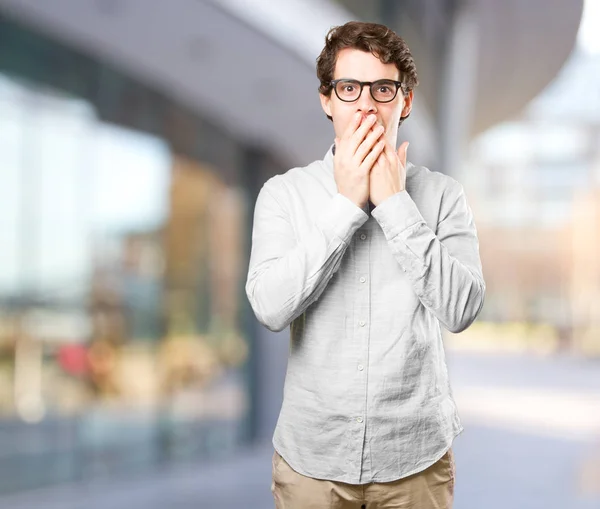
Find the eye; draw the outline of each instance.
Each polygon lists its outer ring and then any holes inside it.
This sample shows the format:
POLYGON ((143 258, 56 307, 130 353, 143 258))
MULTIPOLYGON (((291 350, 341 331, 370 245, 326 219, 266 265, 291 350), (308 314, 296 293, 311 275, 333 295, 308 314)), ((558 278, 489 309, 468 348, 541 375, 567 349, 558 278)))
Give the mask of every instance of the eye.
POLYGON ((377 88, 380 93, 387 94, 393 91, 392 90, 388 85, 381 85, 377 88))
POLYGON ((343 87, 343 91, 346 92, 350 93, 354 91, 356 87, 355 86, 354 84, 344 84, 343 87))

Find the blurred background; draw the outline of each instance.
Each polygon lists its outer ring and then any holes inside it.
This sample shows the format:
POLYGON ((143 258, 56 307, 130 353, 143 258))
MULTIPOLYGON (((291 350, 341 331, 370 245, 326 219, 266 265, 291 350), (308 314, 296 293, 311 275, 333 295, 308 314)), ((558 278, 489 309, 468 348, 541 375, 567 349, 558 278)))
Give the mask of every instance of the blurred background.
POLYGON ((476 219, 487 287, 486 303, 478 321, 463 334, 445 336, 450 375, 465 431, 454 443, 457 466, 456 508, 600 509, 600 0, 177 0, 0 0, 0 508, 270 508, 271 438, 281 402, 289 333, 270 333, 256 322, 244 295, 254 201, 261 186, 270 177, 323 156, 333 140, 332 126, 320 109, 314 65, 328 29, 351 19, 384 22, 409 41, 421 79, 411 117, 398 136, 411 141, 411 160, 454 177, 464 185, 476 219))

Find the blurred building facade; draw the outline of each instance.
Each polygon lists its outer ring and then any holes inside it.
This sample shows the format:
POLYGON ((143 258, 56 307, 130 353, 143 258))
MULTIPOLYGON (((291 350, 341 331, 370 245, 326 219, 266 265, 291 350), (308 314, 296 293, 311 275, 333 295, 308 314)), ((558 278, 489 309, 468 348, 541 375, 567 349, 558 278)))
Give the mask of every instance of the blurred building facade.
POLYGON ((286 333, 273 334, 259 327, 246 302, 244 291, 254 200, 263 182, 273 175, 322 156, 332 141, 331 125, 319 109, 314 63, 328 27, 355 18, 386 22, 405 36, 414 52, 421 80, 414 111, 400 135, 411 139, 414 161, 454 174, 470 138, 524 105, 551 80, 569 54, 581 12, 581 3, 557 0, 544 5, 547 19, 529 26, 541 3, 442 0, 353 2, 271 1, 187 0, 178 4, 132 0, 60 1, 0 0, 0 196, 2 205, 0 289, 0 491, 27 489, 50 483, 117 475, 173 462, 231 454, 255 440, 269 439, 279 408, 288 345, 286 333), (538 34, 551 28, 556 35, 539 56, 539 68, 520 69, 524 85, 517 90, 496 86, 497 76, 515 72, 514 45, 519 43, 521 64, 537 49, 535 37, 516 41, 497 29, 496 20, 516 14, 512 33, 538 34))
POLYGON ((482 319, 497 322, 511 321, 546 325, 554 329, 557 347, 581 353, 600 354, 600 152, 599 148, 600 120, 600 57, 596 54, 588 54, 579 47, 571 56, 559 75, 520 115, 489 130, 473 142, 470 157, 460 176, 470 195, 476 198, 473 203, 480 233, 482 253, 489 293, 482 319))
POLYGON ((217 127, 187 112, 173 101, 119 72, 6 19, 1 19, 0 136, 2 151, 2 255, 0 334, 2 393, 0 400, 2 452, 0 456, 0 490, 25 489, 48 483, 134 471, 173 460, 223 454, 240 446, 250 434, 250 397, 245 379, 250 340, 240 328, 243 303, 240 289, 247 239, 248 201, 243 189, 245 148, 217 127))

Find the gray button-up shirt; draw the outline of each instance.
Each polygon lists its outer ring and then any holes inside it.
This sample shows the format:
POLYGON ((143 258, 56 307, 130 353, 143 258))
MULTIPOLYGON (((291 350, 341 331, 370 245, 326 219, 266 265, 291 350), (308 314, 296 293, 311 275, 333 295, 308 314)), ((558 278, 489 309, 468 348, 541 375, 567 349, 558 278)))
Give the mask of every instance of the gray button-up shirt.
POLYGON ((246 292, 258 320, 270 330, 279 331, 290 325, 290 347, 282 408, 273 439, 274 446, 295 471, 310 477, 356 484, 391 481, 422 471, 442 457, 462 428, 449 383, 440 325, 456 333, 469 326, 482 308, 485 290, 475 225, 461 185, 450 177, 407 163, 407 190, 394 195, 370 211, 368 206, 363 210, 338 192, 333 173, 333 156, 331 148, 324 159, 271 178, 260 191, 255 208, 251 255, 246 292))

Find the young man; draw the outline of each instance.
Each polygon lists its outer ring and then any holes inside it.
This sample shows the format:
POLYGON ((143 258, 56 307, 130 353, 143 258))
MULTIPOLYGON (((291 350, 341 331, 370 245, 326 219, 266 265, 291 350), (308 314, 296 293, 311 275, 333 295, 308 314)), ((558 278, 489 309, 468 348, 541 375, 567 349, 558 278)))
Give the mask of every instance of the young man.
POLYGON ((251 256, 246 292, 258 320, 270 330, 279 331, 290 325, 290 347, 283 403, 273 440, 274 446, 272 491, 278 508, 297 509, 322 508, 451 508, 454 488, 454 465, 451 444, 462 428, 449 383, 440 325, 456 333, 471 325, 482 307, 485 291, 475 226, 461 184, 446 176, 406 162, 408 142, 395 149, 399 124, 410 114, 417 77, 414 61, 404 40, 383 25, 351 22, 331 30, 317 64, 322 108, 333 123, 336 141, 323 159, 270 179, 261 190, 256 203, 251 256))

